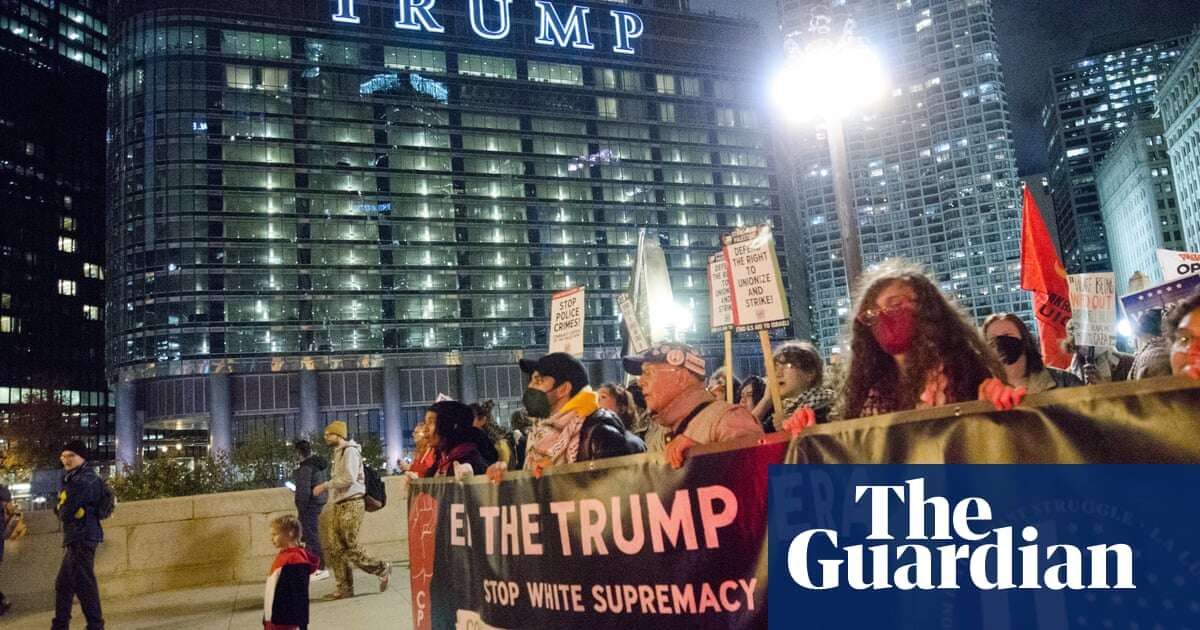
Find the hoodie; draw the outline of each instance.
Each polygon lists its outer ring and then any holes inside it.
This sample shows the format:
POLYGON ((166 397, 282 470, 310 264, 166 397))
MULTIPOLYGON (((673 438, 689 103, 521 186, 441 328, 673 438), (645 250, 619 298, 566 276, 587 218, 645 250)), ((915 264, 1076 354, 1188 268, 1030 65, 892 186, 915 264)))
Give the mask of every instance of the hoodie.
POLYGON ((273 563, 265 585, 264 600, 264 628, 269 630, 302 629, 307 627, 309 620, 309 576, 319 568, 319 559, 306 549, 299 547, 291 547, 280 550, 273 563))
POLYGON ((336 504, 351 499, 364 496, 366 491, 365 486, 365 475, 360 445, 351 440, 346 440, 341 447, 335 447, 333 451, 333 460, 328 484, 329 494, 329 501, 336 504))
POLYGON ((312 489, 316 486, 328 480, 328 470, 329 464, 322 457, 314 454, 301 461, 294 473, 295 495, 295 504, 298 512, 303 512, 307 509, 314 509, 319 510, 328 500, 328 495, 313 496, 312 489))

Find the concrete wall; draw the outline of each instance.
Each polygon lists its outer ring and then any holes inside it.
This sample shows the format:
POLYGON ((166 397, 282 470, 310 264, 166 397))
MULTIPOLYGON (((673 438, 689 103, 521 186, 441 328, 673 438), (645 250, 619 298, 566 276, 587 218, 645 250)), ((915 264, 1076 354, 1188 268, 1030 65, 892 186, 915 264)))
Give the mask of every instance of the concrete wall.
MULTIPOLYGON (((196 586, 264 581, 275 552, 271 544, 268 523, 277 516, 295 511, 291 491, 283 488, 119 503, 113 516, 104 522, 105 540, 97 552, 96 571, 104 599, 196 586)), ((59 522, 51 510, 25 514, 30 534, 18 542, 8 542, 0 569, 0 590, 15 603, 25 609, 52 609, 54 582, 62 556, 62 537, 59 522)), ((407 484, 404 477, 385 477, 389 505, 379 511, 366 515, 359 539, 372 555, 390 561, 407 560, 407 484)))

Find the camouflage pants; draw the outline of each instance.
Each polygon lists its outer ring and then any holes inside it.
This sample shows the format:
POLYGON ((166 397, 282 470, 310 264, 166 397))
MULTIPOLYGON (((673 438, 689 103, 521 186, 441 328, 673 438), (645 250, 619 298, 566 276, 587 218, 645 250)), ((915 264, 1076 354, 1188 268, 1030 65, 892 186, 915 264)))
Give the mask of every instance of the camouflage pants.
POLYGON ((360 498, 329 505, 320 515, 320 528, 327 565, 333 572, 336 583, 337 591, 346 594, 353 594, 353 565, 370 574, 381 576, 385 574, 388 567, 385 562, 369 557, 358 541, 358 536, 364 515, 364 502, 360 498))

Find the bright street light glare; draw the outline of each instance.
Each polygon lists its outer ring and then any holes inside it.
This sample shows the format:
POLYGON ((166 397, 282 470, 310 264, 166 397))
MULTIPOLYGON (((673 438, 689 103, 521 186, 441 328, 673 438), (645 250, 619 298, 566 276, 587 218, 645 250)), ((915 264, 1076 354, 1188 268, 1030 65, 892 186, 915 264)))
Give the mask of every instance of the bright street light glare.
POLYGON ((1132 338, 1134 335, 1133 327, 1129 319, 1122 318, 1118 323, 1116 329, 1118 335, 1124 338, 1132 338))
POLYGON ((810 45, 777 73, 772 88, 772 98, 776 107, 789 121, 799 122, 843 116, 878 99, 886 88, 886 81, 880 61, 871 49, 863 44, 849 42, 840 44, 824 43, 810 45))

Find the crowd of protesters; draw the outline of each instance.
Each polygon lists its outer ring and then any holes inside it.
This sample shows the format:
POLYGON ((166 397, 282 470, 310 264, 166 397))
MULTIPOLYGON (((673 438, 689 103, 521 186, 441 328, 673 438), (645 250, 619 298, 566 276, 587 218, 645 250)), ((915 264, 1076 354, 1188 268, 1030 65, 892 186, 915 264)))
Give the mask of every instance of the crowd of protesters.
POLYGON ((978 400, 988 401, 1001 411, 1015 407, 1028 395, 1089 384, 1181 374, 1200 378, 1200 345, 1192 339, 1200 329, 1200 294, 1165 313, 1158 308, 1136 318, 1136 354, 1063 344, 1074 359, 1067 370, 1047 365, 1032 329, 1014 313, 996 313, 977 325, 916 264, 889 259, 860 280, 843 346, 849 349, 830 366, 813 343, 791 340, 773 349, 777 410, 766 378, 754 374, 741 379, 722 368, 708 373, 703 356, 685 343, 661 343, 622 362, 630 383, 602 383, 593 388, 581 361, 563 352, 519 362, 529 384, 507 430, 494 421, 492 400, 468 405, 452 401, 437 402, 414 432, 416 455, 405 468, 412 477, 485 473, 496 482, 512 469, 539 473, 553 466, 642 452, 661 453, 670 464, 680 467, 693 446, 786 430, 796 432, 814 424, 978 400))

